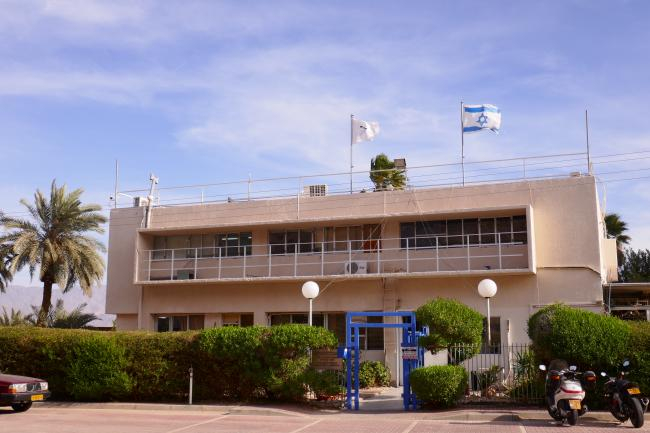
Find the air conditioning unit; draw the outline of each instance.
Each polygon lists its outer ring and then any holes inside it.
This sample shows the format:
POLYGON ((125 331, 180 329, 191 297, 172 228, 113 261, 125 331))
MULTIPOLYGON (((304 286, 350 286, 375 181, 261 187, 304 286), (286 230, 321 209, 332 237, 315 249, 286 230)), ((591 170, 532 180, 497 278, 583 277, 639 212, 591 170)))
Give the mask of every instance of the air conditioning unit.
POLYGON ((346 274, 367 274, 367 261, 353 261, 345 263, 345 267, 344 272, 346 274))
POLYGON ((328 191, 328 186, 325 184, 318 184, 316 185, 309 185, 304 187, 304 194, 309 196, 312 197, 322 196, 326 196, 328 191))
POLYGON ((144 197, 140 196, 138 197, 133 197, 133 207, 144 207, 148 205, 149 203, 149 201, 147 197, 144 197))

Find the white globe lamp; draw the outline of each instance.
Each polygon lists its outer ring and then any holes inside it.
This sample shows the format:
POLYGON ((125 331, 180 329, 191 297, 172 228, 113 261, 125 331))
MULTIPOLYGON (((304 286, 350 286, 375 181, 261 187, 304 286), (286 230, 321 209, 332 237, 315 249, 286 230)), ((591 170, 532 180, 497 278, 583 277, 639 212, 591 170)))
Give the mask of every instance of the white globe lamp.
POLYGON ((317 297, 319 293, 319 286, 316 282, 312 281, 306 281, 302 286, 302 294, 305 298, 309 299, 309 309, 308 322, 309 326, 312 326, 312 309, 313 299, 317 297))
POLYGON ((490 298, 496 295, 497 291, 497 284, 493 280, 489 279, 484 279, 478 283, 478 292, 480 296, 486 299, 487 305, 487 326, 488 346, 492 345, 491 344, 491 336, 490 313, 490 298))

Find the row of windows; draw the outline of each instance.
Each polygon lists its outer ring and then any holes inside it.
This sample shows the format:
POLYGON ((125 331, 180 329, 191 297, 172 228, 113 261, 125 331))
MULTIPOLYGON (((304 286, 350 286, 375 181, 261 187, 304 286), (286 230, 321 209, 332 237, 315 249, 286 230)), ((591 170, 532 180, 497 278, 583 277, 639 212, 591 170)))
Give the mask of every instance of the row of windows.
POLYGON ((381 226, 377 224, 367 224, 355 226, 328 227, 309 229, 269 231, 269 243, 271 247, 271 254, 282 255, 286 254, 322 252, 323 247, 325 252, 346 251, 360 251, 373 252, 380 248, 381 226))
MULTIPOLYGON (((520 216, 439 220, 400 223, 401 248, 427 248, 468 245, 481 245, 513 243, 527 244, 527 227, 525 214, 520 216)), ((345 251, 364 252, 375 252, 381 249, 381 226, 377 224, 363 224, 365 225, 269 231, 268 241, 271 254, 282 255, 301 253, 319 253, 323 248, 327 252, 345 251)), ((170 259, 174 250, 174 257, 193 258, 196 251, 202 258, 219 257, 236 257, 252 254, 252 232, 240 232, 238 233, 193 235, 177 236, 155 236, 153 259, 170 259)))
POLYGON ((527 244, 527 228, 525 215, 506 217, 476 218, 400 223, 401 248, 428 248, 469 245, 488 245, 498 243, 510 243, 527 244))
POLYGON ((199 257, 207 258, 214 257, 234 257, 252 254, 252 232, 243 232, 239 233, 217 234, 170 236, 154 236, 154 248, 153 259, 171 259, 173 249, 175 258, 194 258, 195 252, 198 251, 199 257))

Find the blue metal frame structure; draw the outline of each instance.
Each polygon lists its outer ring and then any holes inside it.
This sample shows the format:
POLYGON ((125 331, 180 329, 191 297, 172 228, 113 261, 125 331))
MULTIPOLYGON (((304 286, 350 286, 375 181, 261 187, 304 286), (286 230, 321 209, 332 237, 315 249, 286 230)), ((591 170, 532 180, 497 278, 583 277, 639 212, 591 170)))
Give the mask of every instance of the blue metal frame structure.
POLYGON ((416 347, 418 359, 403 359, 403 404, 405 410, 416 409, 418 404, 415 395, 411 392, 410 381, 410 371, 423 364, 424 349, 418 347, 418 336, 427 334, 427 330, 422 334, 416 331, 416 320, 414 312, 346 312, 346 346, 339 351, 339 356, 346 360, 347 368, 347 393, 345 407, 352 410, 352 401, 354 397, 354 410, 359 410, 359 355, 360 349, 359 344, 360 328, 402 328, 402 340, 401 347, 416 347), (410 323, 379 323, 353 322, 353 317, 410 317, 410 323), (354 390, 351 388, 354 383, 354 390))

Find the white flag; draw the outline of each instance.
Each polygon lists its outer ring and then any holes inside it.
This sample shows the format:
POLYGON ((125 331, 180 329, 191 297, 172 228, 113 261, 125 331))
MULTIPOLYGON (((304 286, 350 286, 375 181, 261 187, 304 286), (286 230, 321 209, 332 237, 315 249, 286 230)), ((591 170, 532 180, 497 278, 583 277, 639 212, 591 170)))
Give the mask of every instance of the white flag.
POLYGON ((361 120, 352 119, 352 143, 358 143, 364 141, 372 141, 375 137, 380 131, 379 124, 376 122, 369 122, 361 120))
POLYGON ((486 129, 492 130, 493 132, 498 133, 501 125, 501 113, 498 107, 488 104, 484 104, 480 105, 464 105, 463 108, 462 119, 463 133, 474 132, 486 129))

